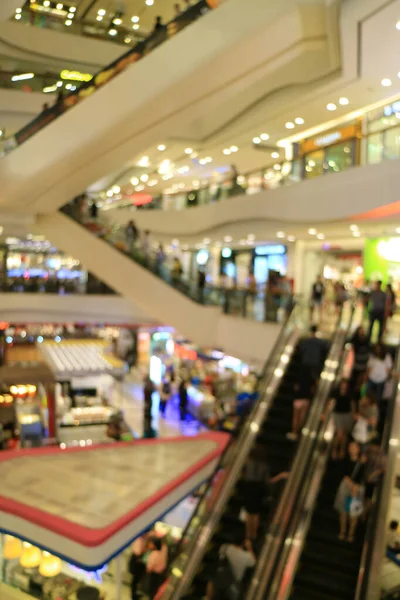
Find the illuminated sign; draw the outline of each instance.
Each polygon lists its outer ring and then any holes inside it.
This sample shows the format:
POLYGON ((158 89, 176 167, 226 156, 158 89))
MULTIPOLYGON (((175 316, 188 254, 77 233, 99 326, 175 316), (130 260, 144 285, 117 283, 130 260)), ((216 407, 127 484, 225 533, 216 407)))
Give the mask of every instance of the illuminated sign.
POLYGON ((335 142, 340 139, 341 139, 342 135, 340 131, 336 131, 325 135, 324 135, 315 139, 315 144, 320 147, 329 145, 335 142))
POLYGON ((275 245, 263 246, 259 246, 255 248, 255 254, 259 256, 270 255, 281 255, 286 253, 286 247, 281 244, 277 244, 275 245))
POLYGON ((381 257, 390 262, 396 262, 400 263, 400 238, 392 238, 388 240, 382 240, 378 243, 377 248, 378 253, 381 257))
POLYGON ((223 248, 221 253, 223 258, 230 258, 232 255, 232 250, 229 248, 223 248))
POLYGON ((74 81, 84 82, 88 82, 92 79, 92 75, 87 73, 82 73, 78 71, 70 71, 66 69, 64 69, 60 74, 61 79, 65 80, 74 81))

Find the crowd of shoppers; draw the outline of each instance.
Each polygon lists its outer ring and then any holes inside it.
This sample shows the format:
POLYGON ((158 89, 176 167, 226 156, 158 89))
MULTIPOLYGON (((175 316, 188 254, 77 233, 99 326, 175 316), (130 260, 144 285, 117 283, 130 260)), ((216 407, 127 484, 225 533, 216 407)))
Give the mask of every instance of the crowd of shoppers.
POLYGON ((165 578, 168 564, 168 545, 162 540, 161 540, 150 532, 137 538, 132 545, 132 552, 129 563, 129 571, 132 576, 131 583, 131 596, 132 600, 137 600, 146 594, 151 600, 155 598, 157 593, 165 578))

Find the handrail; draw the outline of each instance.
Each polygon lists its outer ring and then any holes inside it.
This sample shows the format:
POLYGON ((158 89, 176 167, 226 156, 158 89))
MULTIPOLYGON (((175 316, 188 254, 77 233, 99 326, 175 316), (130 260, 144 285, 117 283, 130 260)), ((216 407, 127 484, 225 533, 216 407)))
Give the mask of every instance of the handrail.
MULTIPOLYGON (((380 569, 383 557, 385 556, 386 544, 387 520, 394 483, 397 472, 397 461, 400 426, 400 383, 396 384, 393 397, 388 406, 385 426, 382 438, 381 451, 387 455, 386 469, 383 479, 374 494, 373 502, 364 543, 359 572, 358 582, 355 596, 355 600, 376 600, 380 595, 380 569)), ((397 350, 394 372, 400 373, 400 346, 397 350)))
POLYGON ((318 432, 321 423, 321 419, 331 387, 339 368, 341 352, 349 329, 351 325, 354 310, 353 306, 348 320, 344 311, 340 314, 338 327, 322 372, 316 394, 306 423, 303 428, 301 441, 288 479, 271 525, 266 536, 247 595, 245 600, 262 600, 267 589, 273 578, 275 564, 280 555, 296 500, 301 491, 307 472, 307 467, 315 445, 318 432))
POLYGON ((192 539, 185 550, 178 558, 171 570, 171 574, 161 600, 175 600, 187 591, 204 554, 213 533, 219 521, 232 490, 239 478, 244 464, 257 437, 260 429, 268 413, 274 397, 295 348, 300 332, 297 323, 296 307, 291 315, 285 328, 285 333, 281 341, 281 345, 275 356, 275 361, 271 361, 267 370, 264 385, 264 391, 260 396, 259 400, 241 433, 237 442, 235 455, 232 460, 217 495, 192 539))

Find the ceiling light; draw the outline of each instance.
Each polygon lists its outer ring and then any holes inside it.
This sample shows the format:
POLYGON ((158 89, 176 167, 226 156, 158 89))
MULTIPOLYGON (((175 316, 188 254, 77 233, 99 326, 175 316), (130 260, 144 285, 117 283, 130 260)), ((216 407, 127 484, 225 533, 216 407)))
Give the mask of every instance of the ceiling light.
POLYGON ((143 182, 147 182, 149 179, 149 175, 145 173, 140 176, 140 180, 143 182))
POLYGON ((314 228, 310 228, 309 230, 308 228, 308 233, 311 235, 315 235, 317 234, 317 230, 314 228))
POLYGON ((75 13, 68 13, 67 18, 69 19, 73 19, 75 15, 73 14, 75 13))
POLYGON ((166 146, 163 144, 159 144, 161 145, 158 145, 157 149, 162 152, 163 151, 167 150, 166 149, 166 146))
POLYGON ((99 9, 98 11, 98 15, 102 16, 102 17, 106 15, 106 10, 104 9, 99 9))
POLYGON ((295 118, 295 123, 298 125, 303 125, 304 123, 304 119, 300 117, 296 117, 298 118, 295 118))
POLYGON ((345 106, 349 104, 349 102, 348 98, 344 97, 341 97, 339 100, 339 104, 343 106, 345 106))
POLYGON ((355 224, 353 224, 349 226, 350 230, 355 231, 359 230, 358 229, 358 226, 355 224))
POLYGON ((11 80, 14 81, 28 80, 34 78, 34 73, 23 73, 25 74, 21 74, 12 76, 11 80))
POLYGON ((208 163, 212 162, 212 157, 208 156, 205 158, 206 163, 208 163))
POLYGON ((189 171, 189 167, 188 166, 184 166, 182 167, 181 167, 177 169, 177 173, 182 174, 187 173, 189 171))
POLYGON ((289 129, 293 129, 295 126, 293 122, 287 122, 285 125, 286 128, 289 129))
POLYGON ((234 145, 230 147, 230 151, 233 153, 236 153, 238 151, 238 147, 234 145))
POLYGON ((281 170, 281 165, 277 163, 277 164, 274 165, 274 169, 277 171, 281 170))
POLYGON ((260 144, 261 142, 261 141, 260 137, 254 137, 253 139, 253 143, 256 144, 260 144))
POLYGON ((56 7, 58 10, 62 10, 63 9, 63 5, 62 3, 58 3, 56 6, 56 7))
POLYGON ((225 155, 229 155, 231 154, 231 150, 227 148, 226 147, 223 151, 224 156, 225 155))
POLYGON ((132 29, 137 30, 139 29, 139 24, 134 24, 132 27, 132 29))
POLYGON ((112 188, 113 193, 115 194, 119 194, 121 190, 120 186, 116 185, 115 184, 112 188))
POLYGON ((137 164, 142 167, 147 167, 150 165, 149 158, 148 156, 142 156, 138 163, 137 164))
POLYGON ((146 2, 145 2, 147 6, 152 6, 154 4, 154 0, 146 0, 146 2))
POLYGON ((118 17, 113 19, 113 24, 117 25, 117 26, 122 24, 122 19, 118 17))
POLYGON ((113 196, 113 192, 110 188, 110 190, 108 190, 106 194, 107 196, 107 197, 111 198, 113 196))
MULTIPOLYGON (((67 19, 65 22, 65 25, 68 26, 72 25, 72 21, 71 19, 67 19)), ((111 30, 109 33, 111 34, 111 30)))
POLYGON ((296 237, 292 235, 289 235, 287 238, 288 241, 290 242, 294 242, 296 241, 296 237))
POLYGON ((148 184, 149 187, 152 187, 158 184, 158 180, 157 179, 153 179, 149 181, 148 184))
POLYGON ((50 5, 50 0, 44 0, 43 5, 45 7, 49 7, 50 5))
POLYGON ((69 10, 69 12, 74 13, 76 12, 76 7, 70 7, 69 10))
POLYGON ((130 183, 134 186, 138 185, 139 183, 139 179, 135 176, 130 179, 130 183))
POLYGON ((132 22, 134 23, 138 23, 139 21, 139 17, 137 16, 133 16, 131 19, 132 22))
POLYGON ((392 81, 388 78, 384 78, 383 80, 382 78, 381 85, 384 87, 390 87, 392 85, 392 81))
POLYGON ((337 107, 336 104, 332 103, 328 103, 326 107, 328 111, 335 111, 337 107))
POLYGON ((118 34, 116 33, 118 33, 116 29, 113 28, 109 30, 108 33, 109 35, 114 36, 118 34))
POLYGON ((201 165, 205 165, 207 161, 203 158, 201 159, 199 159, 199 164, 201 165))
POLYGON ((396 233, 400 234, 400 227, 398 227, 395 229, 396 233))
POLYGON ((276 234, 277 237, 280 238, 284 238, 285 236, 285 232, 281 231, 278 231, 276 234))
POLYGON ((197 158, 198 154, 198 153, 194 151, 190 154, 191 158, 197 158))
POLYGON ((16 8, 15 12, 18 14, 22 12, 22 9, 20 8, 16 8))
POLYGON ((15 19, 18 20, 20 20, 22 16, 20 13, 16 13, 15 15, 15 19))
POLYGON ((263 133, 260 136, 261 140, 265 141, 269 140, 269 136, 270 138, 269 134, 263 133))
POLYGON ((189 147, 185 149, 185 154, 192 154, 193 150, 193 149, 189 147))
POLYGON ((144 186, 141 184, 135 187, 135 191, 139 192, 144 190, 144 186))
POLYGON ((224 239, 224 241, 229 243, 230 242, 232 241, 232 237, 230 236, 225 236, 224 239))
POLYGON ((280 154, 279 156, 279 152, 272 152, 271 155, 271 157, 275 159, 279 158, 280 154))
POLYGON ((103 19, 104 18, 100 15, 97 15, 96 20, 98 21, 102 21, 103 19))
POLYGON ((319 233, 318 235, 317 233, 317 238, 321 240, 325 239, 325 235, 323 233, 319 233))
POLYGON ((132 38, 128 37, 127 36, 124 40, 124 42, 128 44, 132 42, 132 38))

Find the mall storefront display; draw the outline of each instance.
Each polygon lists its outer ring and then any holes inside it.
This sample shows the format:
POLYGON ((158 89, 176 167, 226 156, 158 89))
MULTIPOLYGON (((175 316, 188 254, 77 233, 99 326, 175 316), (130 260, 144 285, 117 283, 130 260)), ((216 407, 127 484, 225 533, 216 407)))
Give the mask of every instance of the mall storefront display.
POLYGON ((364 126, 365 141, 364 148, 364 162, 367 164, 374 164, 379 163, 386 159, 395 159, 400 157, 400 101, 397 101, 369 112, 366 116, 364 126))
POLYGON ((365 241, 364 256, 364 274, 366 279, 372 282, 378 280, 382 281, 384 285, 391 282, 395 291, 400 289, 400 237, 393 237, 391 238, 382 238, 368 239, 365 241))

